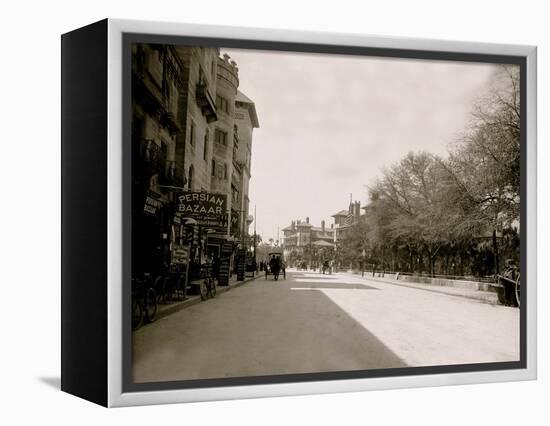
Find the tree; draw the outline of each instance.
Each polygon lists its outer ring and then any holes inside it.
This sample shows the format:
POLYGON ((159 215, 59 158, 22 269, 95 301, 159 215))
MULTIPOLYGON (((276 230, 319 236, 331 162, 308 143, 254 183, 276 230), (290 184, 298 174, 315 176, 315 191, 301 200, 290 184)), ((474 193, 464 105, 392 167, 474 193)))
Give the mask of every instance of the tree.
POLYGON ((411 152, 400 162, 385 170, 382 176, 371 189, 371 195, 376 194, 368 209, 371 223, 371 240, 384 259, 387 252, 395 252, 397 248, 405 246, 410 254, 410 267, 414 270, 414 254, 426 255, 430 273, 434 274, 435 260, 440 250, 452 237, 452 227, 449 227, 448 217, 453 205, 448 202, 448 195, 453 186, 440 164, 441 160, 425 152, 415 153, 411 152))
POLYGON ((497 241, 497 232, 510 228, 519 223, 520 205, 520 118, 519 66, 503 66, 496 77, 497 83, 488 96, 479 100, 476 105, 472 117, 472 121, 455 150, 451 153, 446 170, 449 175, 462 190, 461 204, 465 207, 463 228, 479 232, 487 228, 491 230, 496 273, 499 269, 499 261, 497 241))

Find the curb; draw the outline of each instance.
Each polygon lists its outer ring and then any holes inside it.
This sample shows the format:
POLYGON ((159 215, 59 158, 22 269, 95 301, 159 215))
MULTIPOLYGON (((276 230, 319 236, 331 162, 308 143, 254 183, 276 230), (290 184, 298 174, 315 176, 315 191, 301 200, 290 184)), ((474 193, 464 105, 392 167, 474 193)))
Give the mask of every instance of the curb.
MULTIPOLYGON (((473 295, 463 294, 459 294, 438 289, 439 288, 427 288, 422 286, 422 285, 426 286, 430 284, 404 283, 399 283, 391 281, 384 279, 369 277, 363 277, 357 276, 359 278, 392 285, 408 288, 412 288, 426 291, 436 293, 478 301, 484 303, 494 305, 499 305, 498 299, 494 300, 491 298, 478 297, 473 295)), ((496 294, 496 293, 488 291, 484 293, 491 294, 496 294)), ((452 288, 462 288, 460 287, 449 287, 452 288)))
MULTIPOLYGON (((200 297, 200 295, 189 296, 186 300, 161 307, 154 322, 155 322, 165 317, 197 304, 203 302, 200 297)), ((227 286, 217 286, 217 296, 224 293, 241 286, 258 278, 263 275, 259 274, 253 277, 246 277, 244 281, 236 281, 236 282, 227 286)))

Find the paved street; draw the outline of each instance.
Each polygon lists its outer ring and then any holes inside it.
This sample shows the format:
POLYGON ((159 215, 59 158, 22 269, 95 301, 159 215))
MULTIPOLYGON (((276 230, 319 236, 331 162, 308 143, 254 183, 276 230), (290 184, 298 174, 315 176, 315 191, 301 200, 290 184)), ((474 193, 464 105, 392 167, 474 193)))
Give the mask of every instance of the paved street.
POLYGON ((519 309, 488 304, 479 301, 364 279, 346 274, 322 275, 316 272, 288 272, 286 281, 266 280, 262 277, 210 300, 190 307, 144 327, 134 332, 134 381, 139 382, 332 371, 519 360, 519 309))

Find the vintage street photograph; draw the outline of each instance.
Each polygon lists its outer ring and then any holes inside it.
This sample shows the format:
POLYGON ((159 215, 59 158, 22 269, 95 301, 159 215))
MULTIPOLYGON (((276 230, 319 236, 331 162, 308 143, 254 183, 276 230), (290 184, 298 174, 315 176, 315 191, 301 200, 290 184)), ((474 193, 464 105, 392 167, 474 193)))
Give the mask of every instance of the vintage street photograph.
POLYGON ((301 52, 237 49, 184 45, 133 43, 131 57, 131 248, 132 379, 135 384, 193 380, 516 362, 520 360, 521 269, 520 258, 520 70, 518 65, 301 52))

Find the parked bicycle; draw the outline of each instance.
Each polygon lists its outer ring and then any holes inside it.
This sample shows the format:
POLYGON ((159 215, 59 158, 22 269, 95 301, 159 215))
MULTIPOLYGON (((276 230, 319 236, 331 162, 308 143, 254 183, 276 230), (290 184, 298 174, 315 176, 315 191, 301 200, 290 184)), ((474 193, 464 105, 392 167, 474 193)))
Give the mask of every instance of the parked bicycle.
POLYGON ((503 275, 496 275, 496 279, 499 286, 498 297, 499 303, 500 303, 506 306, 520 306, 521 292, 521 286, 520 275, 519 273, 515 279, 510 278, 503 275))
POLYGON ((211 264, 206 264, 201 266, 201 270, 200 274, 201 278, 200 285, 200 296, 203 301, 210 297, 213 298, 216 296, 217 288, 217 283, 213 273, 213 269, 211 264))
POLYGON ((180 269, 177 265, 173 265, 166 275, 158 277, 154 287, 157 291, 158 295, 159 303, 168 304, 176 300, 183 300, 184 298, 185 272, 180 269))
POLYGON ((502 275, 498 274, 496 276, 496 280, 499 285, 498 296, 499 303, 508 306, 520 306, 521 292, 521 284, 519 271, 513 260, 506 260, 506 269, 502 275))
POLYGON ((145 322, 153 322, 156 318, 158 310, 158 306, 157 295, 154 288, 154 284, 152 276, 148 273, 144 273, 141 277, 132 278, 132 329, 137 329, 145 322))

